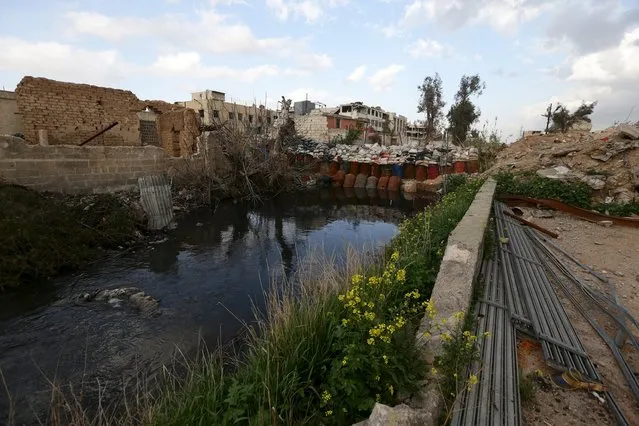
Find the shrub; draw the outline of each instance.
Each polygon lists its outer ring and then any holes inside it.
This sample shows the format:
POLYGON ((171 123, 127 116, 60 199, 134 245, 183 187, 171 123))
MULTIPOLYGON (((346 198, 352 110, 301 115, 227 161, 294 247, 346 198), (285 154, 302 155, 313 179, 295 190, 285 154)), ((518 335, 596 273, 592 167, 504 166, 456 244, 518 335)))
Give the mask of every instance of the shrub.
POLYGON ((541 177, 533 173, 529 172, 516 175, 512 173, 502 172, 493 176, 497 183, 497 192, 503 194, 518 195, 535 198, 540 198, 555 199, 574 206, 585 208, 589 208, 591 204, 591 197, 592 189, 586 184, 581 182, 575 183, 569 183, 553 179, 541 177))

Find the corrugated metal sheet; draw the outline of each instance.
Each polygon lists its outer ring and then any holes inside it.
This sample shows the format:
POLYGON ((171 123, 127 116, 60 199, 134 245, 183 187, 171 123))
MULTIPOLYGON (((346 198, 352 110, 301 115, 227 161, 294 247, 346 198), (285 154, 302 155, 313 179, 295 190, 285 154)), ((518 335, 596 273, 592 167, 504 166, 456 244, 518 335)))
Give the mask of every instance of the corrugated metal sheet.
POLYGON ((152 176, 142 177, 138 179, 141 202, 142 206, 148 217, 148 228, 151 230, 157 230, 162 229, 168 225, 173 219, 173 214, 170 181, 166 175, 152 176))

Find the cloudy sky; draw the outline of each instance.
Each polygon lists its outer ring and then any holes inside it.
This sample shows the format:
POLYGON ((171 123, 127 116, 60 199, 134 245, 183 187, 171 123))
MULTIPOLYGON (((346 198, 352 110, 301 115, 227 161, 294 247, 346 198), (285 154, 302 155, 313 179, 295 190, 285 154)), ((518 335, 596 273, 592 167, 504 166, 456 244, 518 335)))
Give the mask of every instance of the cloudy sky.
POLYGON ((130 89, 142 99, 187 100, 191 91, 210 89, 227 92, 227 98, 246 103, 266 99, 271 107, 282 94, 295 100, 309 99, 331 105, 358 100, 417 119, 418 86, 426 75, 440 73, 449 106, 461 75, 479 73, 488 86, 478 101, 484 122, 496 123, 505 137, 518 134, 522 128, 541 128, 545 120, 539 116, 550 101, 561 101, 572 107, 584 101, 600 101, 593 117, 595 127, 605 127, 616 120, 639 119, 639 91, 639 0, 127 0, 25 0, 4 2, 0 16, 0 86, 13 91, 23 74, 130 89))

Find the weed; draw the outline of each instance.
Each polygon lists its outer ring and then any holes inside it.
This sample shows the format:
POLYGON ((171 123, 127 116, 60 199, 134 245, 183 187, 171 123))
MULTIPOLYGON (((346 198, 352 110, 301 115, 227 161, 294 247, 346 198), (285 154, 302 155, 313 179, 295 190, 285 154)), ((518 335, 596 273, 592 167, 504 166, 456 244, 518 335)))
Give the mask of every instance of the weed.
POLYGON ((497 192, 503 194, 518 195, 535 198, 545 198, 558 200, 571 205, 584 208, 590 208, 592 189, 585 183, 568 183, 553 179, 541 177, 533 173, 522 173, 517 175, 512 173, 502 172, 493 176, 497 183, 497 192))
POLYGON ((525 376, 521 370, 519 372, 519 389, 521 404, 524 406, 530 406, 534 402, 537 389, 537 386, 535 380, 534 373, 525 376))

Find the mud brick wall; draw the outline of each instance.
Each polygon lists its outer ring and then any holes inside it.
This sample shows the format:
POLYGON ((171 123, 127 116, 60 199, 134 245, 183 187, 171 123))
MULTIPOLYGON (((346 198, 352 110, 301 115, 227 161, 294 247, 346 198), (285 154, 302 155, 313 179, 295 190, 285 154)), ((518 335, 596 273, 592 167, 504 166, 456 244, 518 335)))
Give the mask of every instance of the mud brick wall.
POLYGON ((188 108, 165 112, 160 115, 157 120, 157 128, 162 148, 173 157, 184 157, 189 156, 195 153, 197 146, 195 140, 200 134, 199 128, 200 120, 196 112, 188 108))
POLYGON ((17 114, 17 107, 16 94, 13 92, 0 90, 0 135, 6 134, 9 135, 22 132, 22 126, 20 114, 17 114))
POLYGON ((51 146, 29 145, 19 138, 8 136, 0 136, 0 181, 22 185, 36 190, 73 193, 110 192, 137 188, 137 179, 142 176, 154 175, 168 171, 172 162, 168 153, 159 147, 149 146, 126 147, 94 146, 77 147, 73 146, 51 146))

